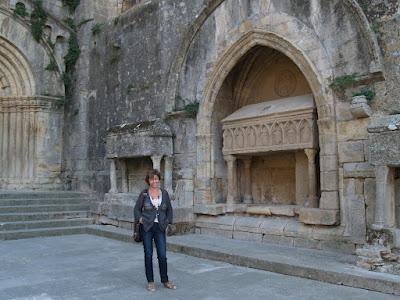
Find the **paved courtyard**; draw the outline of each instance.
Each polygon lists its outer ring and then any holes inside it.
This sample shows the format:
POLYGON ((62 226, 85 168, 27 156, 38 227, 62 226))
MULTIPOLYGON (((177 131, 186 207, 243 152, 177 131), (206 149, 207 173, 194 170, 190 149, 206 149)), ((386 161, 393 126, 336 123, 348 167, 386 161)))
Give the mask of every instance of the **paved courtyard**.
MULTIPOLYGON (((39 238, 0 242, 0 299, 36 299, 40 300, 55 299, 203 299, 211 300, 224 299, 371 299, 399 299, 399 297, 358 289, 330 284, 241 267, 237 267, 230 264, 201 259, 174 253, 168 253, 169 271, 170 279, 177 283, 178 289, 174 291, 163 288, 159 285, 156 293, 149 293, 145 288, 145 280, 143 262, 143 251, 141 245, 122 242, 90 235, 67 236, 39 238)), ((157 262, 155 262, 156 281, 159 282, 157 262)))

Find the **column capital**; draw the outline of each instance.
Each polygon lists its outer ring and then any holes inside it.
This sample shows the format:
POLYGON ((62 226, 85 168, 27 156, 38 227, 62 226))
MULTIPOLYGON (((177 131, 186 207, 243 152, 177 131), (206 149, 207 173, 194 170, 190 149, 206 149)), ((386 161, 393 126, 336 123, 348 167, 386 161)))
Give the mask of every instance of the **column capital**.
POLYGON ((237 160, 237 159, 235 156, 231 155, 224 155, 224 160, 227 162, 233 162, 237 160))
POLYGON ((316 149, 310 148, 306 148, 308 149, 304 149, 304 151, 309 161, 315 158, 317 151, 316 149))

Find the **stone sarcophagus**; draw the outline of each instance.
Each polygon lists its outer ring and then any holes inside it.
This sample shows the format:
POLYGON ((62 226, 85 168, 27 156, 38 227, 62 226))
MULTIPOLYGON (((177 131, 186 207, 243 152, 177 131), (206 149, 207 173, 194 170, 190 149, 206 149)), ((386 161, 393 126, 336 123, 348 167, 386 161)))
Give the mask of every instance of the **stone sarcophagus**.
POLYGON ((304 96, 292 97, 245 106, 235 112, 222 120, 223 128, 223 155, 236 154, 242 154, 263 153, 273 151, 311 149, 317 148, 318 143, 315 110, 312 95, 306 95, 304 96))
POLYGON ((223 146, 222 150, 227 167, 227 204, 234 205, 239 203, 265 205, 277 205, 289 207, 293 216, 297 207, 305 207, 314 208, 318 207, 317 172, 316 159, 318 151, 318 137, 315 106, 312 95, 303 95, 244 106, 222 120, 223 138, 223 146))

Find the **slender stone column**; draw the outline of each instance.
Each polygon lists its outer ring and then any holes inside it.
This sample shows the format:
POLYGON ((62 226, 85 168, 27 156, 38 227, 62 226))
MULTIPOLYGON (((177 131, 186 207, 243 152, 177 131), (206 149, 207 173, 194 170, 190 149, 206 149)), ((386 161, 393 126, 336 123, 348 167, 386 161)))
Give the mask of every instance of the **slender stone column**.
POLYGON ((391 196, 388 194, 388 189, 389 171, 390 171, 388 166, 375 166, 376 188, 375 214, 374 224, 371 225, 372 229, 379 230, 384 228, 386 222, 385 217, 385 213, 386 199, 391 196))
POLYGON ((162 156, 151 156, 152 161, 153 165, 153 169, 155 169, 159 171, 160 171, 161 163, 162 156))
POLYGON ((173 192, 172 184, 172 180, 173 162, 173 157, 171 156, 165 156, 164 159, 164 188, 166 189, 170 196, 172 196, 173 192))
POLYGON ((316 173, 316 167, 315 162, 316 150, 314 149, 304 149, 304 151, 308 159, 308 175, 309 179, 308 194, 308 199, 305 206, 310 207, 317 208, 318 206, 317 190, 316 173))
POLYGON ((234 204, 238 203, 238 199, 237 190, 238 190, 237 183, 237 166, 236 159, 237 158, 232 155, 226 155, 228 156, 224 156, 224 158, 227 164, 227 173, 228 185, 227 200, 227 204, 234 204))
POLYGON ((118 192, 117 188, 117 184, 116 167, 115 158, 112 158, 110 161, 110 188, 109 193, 116 193, 118 192))
POLYGON ((252 162, 251 158, 245 158, 247 159, 243 159, 244 165, 244 175, 245 179, 244 194, 244 203, 249 204, 251 204, 253 201, 251 187, 251 162, 252 162))
POLYGON ((126 159, 121 159, 119 160, 121 171, 122 188, 122 192, 126 193, 127 191, 128 193, 128 181, 127 170, 126 159))

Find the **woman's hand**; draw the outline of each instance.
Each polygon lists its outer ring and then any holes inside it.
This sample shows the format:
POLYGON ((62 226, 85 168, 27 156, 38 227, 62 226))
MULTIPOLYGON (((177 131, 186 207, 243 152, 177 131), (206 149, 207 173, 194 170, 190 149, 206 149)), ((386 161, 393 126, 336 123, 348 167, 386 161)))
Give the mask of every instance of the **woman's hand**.
POLYGON ((143 217, 140 217, 139 222, 141 224, 143 224, 144 220, 143 222, 143 217))

